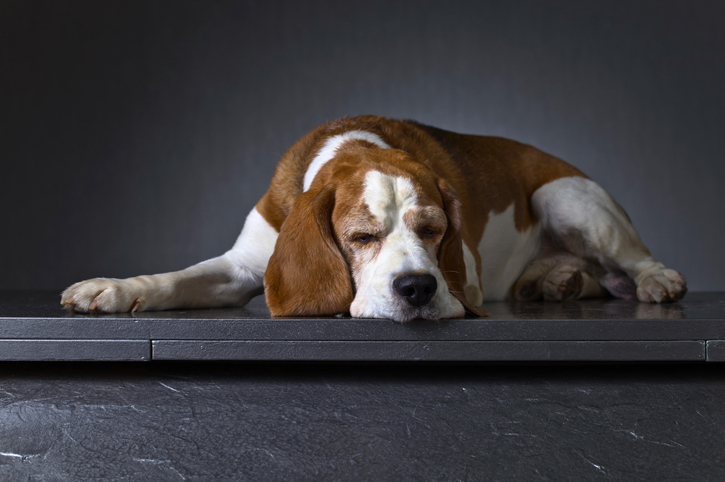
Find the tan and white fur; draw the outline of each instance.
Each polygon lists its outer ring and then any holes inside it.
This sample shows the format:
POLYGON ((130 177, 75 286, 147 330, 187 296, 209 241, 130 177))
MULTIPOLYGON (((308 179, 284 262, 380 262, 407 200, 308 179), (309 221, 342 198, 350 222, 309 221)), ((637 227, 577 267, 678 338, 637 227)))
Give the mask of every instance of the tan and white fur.
POLYGON ((396 321, 463 317, 466 313, 483 316, 483 302, 508 299, 557 301, 610 295, 650 302, 678 301, 686 292, 685 278, 652 257, 624 211, 605 190, 571 165, 531 147, 508 139, 456 134, 413 122, 366 116, 333 122, 317 128, 295 144, 281 159, 269 189, 249 214, 238 240, 226 254, 177 272, 120 279, 97 278, 76 283, 63 292, 61 304, 78 312, 118 312, 237 306, 264 292, 273 316, 313 316, 346 313, 362 318, 389 318, 396 321))

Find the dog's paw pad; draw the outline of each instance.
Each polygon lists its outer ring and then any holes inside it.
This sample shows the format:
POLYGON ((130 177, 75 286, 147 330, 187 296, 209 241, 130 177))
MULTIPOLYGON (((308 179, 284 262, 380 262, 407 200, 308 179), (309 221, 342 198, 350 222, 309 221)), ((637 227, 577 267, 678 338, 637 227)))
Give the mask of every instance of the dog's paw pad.
POLYGON ((637 288, 637 298, 641 301, 659 303, 677 301, 683 297, 687 291, 686 280, 679 272, 671 269, 661 269, 650 274, 641 280, 637 288))
POLYGON ((621 272, 613 273, 610 272, 600 279, 599 281, 606 290, 613 296, 617 298, 629 300, 635 300, 637 296, 636 294, 637 286, 632 278, 621 272))
POLYGON ((580 270, 574 266, 562 265, 553 269, 546 277, 542 287, 544 299, 548 301, 563 301, 576 298, 580 294, 584 284, 582 275, 580 270))

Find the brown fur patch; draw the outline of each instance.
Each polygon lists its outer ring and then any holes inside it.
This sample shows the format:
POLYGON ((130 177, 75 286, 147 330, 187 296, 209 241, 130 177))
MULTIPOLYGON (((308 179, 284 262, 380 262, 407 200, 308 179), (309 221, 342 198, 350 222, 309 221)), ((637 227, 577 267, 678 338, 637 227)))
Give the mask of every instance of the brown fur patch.
POLYGON ((452 188, 444 179, 440 179, 439 186, 443 202, 444 210, 448 219, 448 226, 439 249, 439 267, 448 285, 450 291, 463 305, 467 312, 477 316, 488 316, 488 312, 469 303, 465 296, 466 267, 464 261, 460 231, 461 223, 461 204, 452 188))

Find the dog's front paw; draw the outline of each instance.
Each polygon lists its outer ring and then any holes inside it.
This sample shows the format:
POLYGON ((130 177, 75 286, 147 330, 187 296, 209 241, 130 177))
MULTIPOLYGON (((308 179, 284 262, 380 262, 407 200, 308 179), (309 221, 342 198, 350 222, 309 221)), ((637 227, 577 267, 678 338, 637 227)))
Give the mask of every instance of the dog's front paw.
POLYGON ((87 312, 101 312, 106 313, 143 311, 145 304, 145 300, 129 281, 120 279, 100 278, 94 278, 76 283, 65 290, 62 294, 61 305, 70 311, 87 312))
POLYGON ((686 280, 679 272, 671 269, 660 269, 648 275, 640 281, 636 291, 639 301, 662 303, 660 302, 672 302, 677 301, 683 297, 687 291, 686 280))

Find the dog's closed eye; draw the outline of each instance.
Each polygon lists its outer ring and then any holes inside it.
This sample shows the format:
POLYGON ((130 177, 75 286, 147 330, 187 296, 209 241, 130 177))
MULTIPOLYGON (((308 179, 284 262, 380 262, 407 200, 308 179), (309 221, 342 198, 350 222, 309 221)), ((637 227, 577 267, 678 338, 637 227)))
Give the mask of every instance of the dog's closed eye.
POLYGON ((419 236, 423 239, 430 239, 434 238, 440 234, 439 232, 434 229, 428 228, 422 228, 419 233, 419 236))
POLYGON ((358 243, 362 245, 366 245, 377 241, 380 239, 378 237, 372 234, 366 233, 362 234, 360 234, 356 235, 353 239, 356 243, 358 243))

